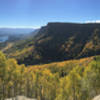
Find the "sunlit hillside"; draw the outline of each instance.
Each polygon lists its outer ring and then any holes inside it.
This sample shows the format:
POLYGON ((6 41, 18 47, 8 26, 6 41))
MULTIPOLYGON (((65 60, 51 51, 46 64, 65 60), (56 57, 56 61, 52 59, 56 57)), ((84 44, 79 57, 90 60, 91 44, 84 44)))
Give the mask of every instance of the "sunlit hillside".
POLYGON ((100 69, 100 56, 93 57, 76 60, 72 60, 60 62, 58 62, 47 64, 41 65, 37 65, 26 67, 24 66, 26 65, 18 65, 16 60, 12 59, 7 59, 4 54, 0 52, 0 93, 0 98, 2 98, 2 99, 15 97, 19 95, 25 96, 29 98, 35 98, 38 100, 72 100, 76 98, 78 99, 76 100, 90 100, 96 96, 100 93, 100 69))

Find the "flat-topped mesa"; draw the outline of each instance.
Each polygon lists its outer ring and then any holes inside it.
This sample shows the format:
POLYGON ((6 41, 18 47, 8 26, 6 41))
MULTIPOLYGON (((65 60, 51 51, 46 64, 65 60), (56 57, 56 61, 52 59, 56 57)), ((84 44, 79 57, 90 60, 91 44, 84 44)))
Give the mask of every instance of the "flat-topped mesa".
MULTIPOLYGON (((36 37, 36 51, 39 52, 40 55, 41 53, 42 59, 45 59, 45 62, 48 58, 48 61, 56 61, 70 59, 84 57, 91 56, 95 55, 95 51, 93 47, 96 45, 94 44, 93 43, 93 37, 96 31, 97 29, 98 31, 96 34, 100 34, 99 29, 100 31, 100 24, 98 23, 83 23, 85 24, 79 23, 61 23, 57 22, 53 23, 48 23, 46 26, 42 27, 36 37)), ((99 54, 98 50, 99 51, 100 50, 99 46, 96 46, 97 50, 97 54, 99 54)), ((99 41, 100 39, 99 35, 97 36, 99 41)))
POLYGON ((65 38, 66 36, 66 40, 69 36, 80 36, 80 34, 82 38, 86 39, 90 36, 92 35, 95 30, 96 29, 100 29, 100 24, 93 23, 89 24, 91 23, 88 24, 84 23, 85 24, 79 23, 66 23, 54 22, 56 23, 51 22, 53 23, 48 23, 47 25, 42 27, 36 36, 37 38, 38 36, 38 39, 50 36, 54 37, 58 37, 56 38, 60 37, 59 41, 60 40, 62 39, 60 38, 65 38))

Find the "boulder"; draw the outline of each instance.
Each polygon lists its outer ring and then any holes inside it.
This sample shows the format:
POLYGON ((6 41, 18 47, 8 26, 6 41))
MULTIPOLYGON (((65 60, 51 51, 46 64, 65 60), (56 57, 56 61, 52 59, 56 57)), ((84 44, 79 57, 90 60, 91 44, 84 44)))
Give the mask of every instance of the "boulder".
POLYGON ((16 97, 12 99, 13 98, 5 99, 6 100, 37 100, 35 99, 28 98, 24 96, 18 96, 16 97))
POLYGON ((96 96, 92 99, 95 100, 100 100, 100 95, 96 96))

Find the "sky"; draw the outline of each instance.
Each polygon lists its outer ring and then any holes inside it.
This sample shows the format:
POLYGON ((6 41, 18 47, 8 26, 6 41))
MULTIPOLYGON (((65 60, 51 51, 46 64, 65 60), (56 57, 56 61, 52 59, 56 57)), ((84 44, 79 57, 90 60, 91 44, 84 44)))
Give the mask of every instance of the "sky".
POLYGON ((100 0, 0 0, 0 27, 17 27, 38 28, 45 25, 49 22, 75 22, 79 23, 92 22, 100 22, 100 0))

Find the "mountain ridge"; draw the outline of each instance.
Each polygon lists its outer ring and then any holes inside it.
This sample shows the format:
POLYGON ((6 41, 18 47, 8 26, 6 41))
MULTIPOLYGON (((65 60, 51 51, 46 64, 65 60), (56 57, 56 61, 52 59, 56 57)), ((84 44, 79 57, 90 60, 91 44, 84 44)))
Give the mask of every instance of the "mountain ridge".
MULTIPOLYGON (((18 63, 23 63, 27 65, 39 64, 44 63, 48 63, 58 61, 60 61, 72 59, 76 59, 84 57, 94 56, 95 55, 99 55, 100 53, 100 46, 99 48, 100 42, 100 24, 98 23, 88 23, 83 24, 77 23, 61 23, 57 22, 55 23, 49 23, 45 26, 43 26, 33 38, 31 41, 29 38, 30 42, 26 42, 18 45, 20 45, 18 48, 20 49, 19 47, 23 47, 21 50, 23 51, 25 48, 27 52, 29 52, 31 53, 27 53, 25 56, 20 54, 20 56, 17 60, 20 62, 18 63), (31 51, 27 51, 29 47, 30 49, 31 47, 35 49, 31 49, 31 51), (27 49, 22 46, 24 43, 24 46, 27 45, 27 49)), ((16 51, 14 48, 13 51, 14 49, 16 53, 16 51)), ((10 52, 11 54, 11 51, 10 52)))

